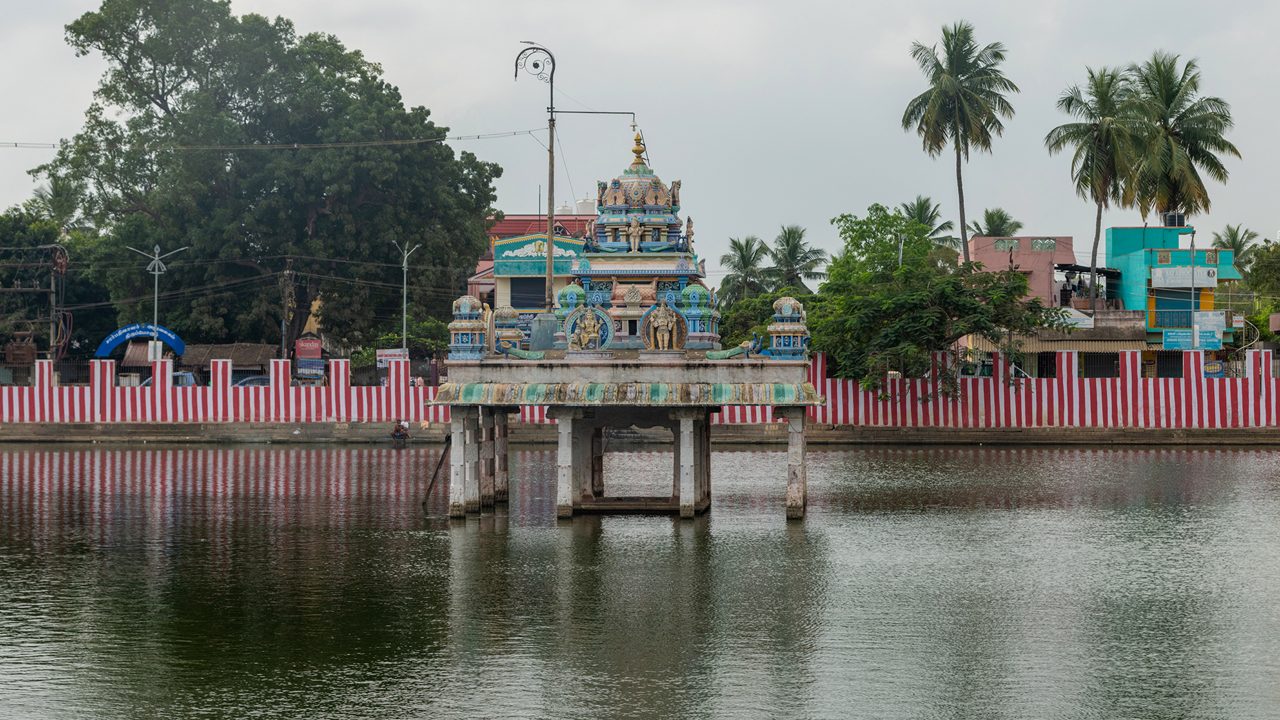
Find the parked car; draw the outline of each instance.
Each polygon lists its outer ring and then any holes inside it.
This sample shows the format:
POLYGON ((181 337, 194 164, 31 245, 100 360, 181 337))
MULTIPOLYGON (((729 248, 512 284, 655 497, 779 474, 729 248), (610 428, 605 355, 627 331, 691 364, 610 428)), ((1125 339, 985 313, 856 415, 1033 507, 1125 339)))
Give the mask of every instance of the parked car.
POLYGON ((240 379, 233 384, 234 387, 267 387, 271 384, 269 376, 258 375, 256 376, 248 376, 240 379))
MULTIPOLYGON (((186 371, 181 371, 172 373, 172 385, 175 387, 195 387, 197 384, 194 373, 186 371)), ((149 378, 141 383, 140 387, 149 387, 152 383, 152 378, 149 378)))

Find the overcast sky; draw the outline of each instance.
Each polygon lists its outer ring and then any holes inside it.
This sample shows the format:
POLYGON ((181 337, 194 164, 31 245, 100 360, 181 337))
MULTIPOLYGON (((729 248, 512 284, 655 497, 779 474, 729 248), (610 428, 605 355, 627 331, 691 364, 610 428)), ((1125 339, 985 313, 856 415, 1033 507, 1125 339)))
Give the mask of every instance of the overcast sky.
MULTIPOLYGON (((544 127, 547 88, 530 77, 512 81, 512 60, 526 38, 544 43, 558 55, 558 108, 635 111, 647 138, 653 167, 664 180, 683 179, 683 212, 695 218, 697 248, 707 259, 713 285, 728 238, 754 234, 771 241, 782 224, 802 224, 813 242, 830 251, 839 247, 829 219, 842 212, 860 213, 873 201, 893 205, 925 193, 941 203, 946 218, 957 216, 952 159, 930 159, 899 123, 905 102, 923 89, 923 78, 907 53, 912 40, 935 43, 943 24, 967 18, 981 42, 1002 41, 1008 48, 1006 72, 1023 90, 1011 100, 1018 111, 990 155, 975 156, 965 169, 967 210, 972 220, 986 207, 1002 206, 1024 223, 1024 234, 1073 235, 1081 258, 1092 240, 1093 208, 1072 193, 1067 157, 1048 157, 1042 143, 1046 131, 1065 120, 1053 106, 1063 88, 1084 78, 1084 67, 1140 61, 1159 48, 1200 59, 1204 90, 1230 101, 1237 126, 1230 136, 1245 157, 1228 160, 1230 183, 1211 186, 1213 212, 1191 219, 1206 238, 1227 223, 1242 223, 1273 239, 1280 225, 1274 194, 1280 177, 1277 124, 1280 2, 1122 2, 1093 0, 966 3, 962 14, 954 2, 712 2, 698 0, 619 3, 380 0, 232 0, 234 12, 288 16, 301 31, 328 31, 381 64, 408 104, 428 106, 436 120, 460 135, 544 127)), ((75 133, 104 65, 95 57, 77 58, 63 38, 63 25, 99 4, 91 0, 10 2, 0 33, 1 142, 52 142, 75 133)), ((594 181, 618 175, 629 162, 630 132, 626 118, 565 115, 558 122, 564 156, 556 180, 557 200, 594 195, 594 181)), ((528 136, 454 144, 505 168, 498 185, 498 207, 509 213, 537 212, 538 185, 546 185, 546 151, 528 136)), ((0 149, 0 207, 24 201, 35 186, 25 171, 52 156, 49 150, 0 149)), ((1135 211, 1112 211, 1103 225, 1141 224, 1135 211)))

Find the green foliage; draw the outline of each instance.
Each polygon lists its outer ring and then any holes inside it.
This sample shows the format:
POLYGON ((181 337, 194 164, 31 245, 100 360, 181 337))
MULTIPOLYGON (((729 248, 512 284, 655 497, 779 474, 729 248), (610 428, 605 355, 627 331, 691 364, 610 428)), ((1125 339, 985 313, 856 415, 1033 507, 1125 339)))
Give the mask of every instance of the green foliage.
POLYGON ((819 270, 827 258, 823 250, 812 247, 804 238, 806 231, 803 227, 792 225, 782 227, 772 246, 769 250, 769 255, 773 265, 768 271, 774 288, 800 287, 806 295, 811 292, 803 280, 819 280, 825 277, 825 273, 819 270))
POLYGON ((768 255, 768 249, 760 238, 753 235, 741 239, 729 238, 730 251, 721 256, 720 263, 728 272, 722 282, 718 293, 720 302, 731 305, 741 299, 748 298, 766 291, 769 284, 768 270, 764 267, 764 262, 768 255))
POLYGON ((410 300, 434 314, 445 314, 486 245, 486 226, 500 169, 439 142, 448 130, 433 123, 426 108, 406 108, 397 89, 383 80, 381 68, 328 34, 298 34, 289 20, 255 15, 234 16, 224 0, 105 0, 97 11, 86 13, 67 27, 67 39, 80 55, 99 54, 108 64, 80 133, 62 144, 54 160, 34 172, 83 192, 82 212, 102 234, 95 251, 104 269, 97 279, 108 288, 122 321, 149 319, 150 279, 127 247, 192 248, 173 259, 161 287, 171 298, 162 307, 165 322, 193 342, 240 341, 278 342, 283 305, 281 274, 292 256, 289 336, 297 337, 313 300, 322 297, 324 333, 337 343, 356 344, 373 339, 384 322, 399 315, 399 254, 392 242, 424 245, 410 273, 410 300), (419 140, 430 142, 318 149, 231 150, 208 147, 419 140))
POLYGON ((1001 66, 1005 58, 1005 47, 999 42, 980 46, 975 42, 973 25, 963 21, 942 28, 942 49, 914 42, 910 52, 928 81, 928 88, 908 102, 901 121, 904 130, 914 129, 921 138, 923 149, 931 156, 938 157, 950 144, 955 154, 961 244, 964 260, 969 261, 961 165, 961 161, 968 158, 971 148, 990 152, 993 137, 1003 133, 1002 118, 1010 119, 1015 111, 1005 95, 1020 91, 1017 86, 1003 74, 1001 66))
POLYGON ((1213 232, 1213 247, 1232 251, 1236 268, 1244 274, 1248 273, 1252 259, 1259 237, 1258 233, 1242 226, 1241 224, 1233 225, 1227 224, 1222 232, 1213 232))
POLYGON ((959 239, 953 236, 947 235, 955 226, 951 220, 941 221, 940 205, 933 202, 930 197, 918 195, 913 201, 900 204, 898 208, 904 216, 920 224, 930 228, 929 237, 938 245, 959 250, 959 239))
MULTIPOLYGON (((422 359, 440 356, 447 352, 449 340, 448 326, 445 321, 429 317, 421 320, 411 320, 408 325, 408 346, 411 359, 422 359)), ((370 343, 351 354, 352 367, 370 367, 376 363, 376 350, 398 348, 403 346, 403 338, 398 325, 393 329, 385 330, 370 343)))
POLYGON ((1006 211, 1001 208, 989 208, 984 211, 982 222, 974 221, 971 225, 971 231, 976 235, 991 237, 1008 237, 1016 235, 1023 227, 1023 223, 1015 219, 1006 211))
POLYGON ((1188 60, 1179 69, 1179 55, 1157 51, 1145 63, 1130 65, 1127 72, 1135 90, 1131 104, 1137 150, 1136 163, 1126 191, 1126 198, 1146 215, 1152 209, 1159 213, 1179 211, 1190 214, 1208 211, 1212 205, 1200 172, 1224 184, 1230 174, 1221 160, 1222 156, 1240 157, 1239 150, 1224 136, 1234 125, 1229 104, 1221 98, 1200 95, 1200 74, 1196 60, 1188 60))
POLYGON ((1012 338, 1043 327, 1064 328, 1062 310, 1044 307, 1038 298, 1026 299, 1027 279, 1015 271, 985 272, 975 264, 956 265, 941 261, 925 226, 876 204, 862 217, 845 214, 833 220, 845 242, 844 251, 831 263, 829 277, 809 312, 814 349, 828 353, 839 376, 856 378, 868 387, 878 387, 888 371, 896 371, 907 377, 923 377, 931 371, 935 353, 951 351, 957 340, 967 335, 978 335, 1012 351, 1012 338))
POLYGON ((794 297, 807 306, 815 297, 800 288, 790 287, 745 298, 726 306, 722 311, 720 326, 722 348, 731 348, 751 339, 755 334, 765 339, 766 347, 768 343, 767 327, 772 322, 773 304, 778 298, 786 296, 794 297))

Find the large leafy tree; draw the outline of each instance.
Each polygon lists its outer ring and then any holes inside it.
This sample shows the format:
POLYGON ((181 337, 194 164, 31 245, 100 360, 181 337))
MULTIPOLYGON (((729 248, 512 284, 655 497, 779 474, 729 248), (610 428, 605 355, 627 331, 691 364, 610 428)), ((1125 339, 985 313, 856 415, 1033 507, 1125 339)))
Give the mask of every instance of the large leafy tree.
POLYGON ((1005 95, 1018 92, 1017 86, 1005 76, 1000 66, 1005 58, 1005 48, 1002 43, 977 44, 972 24, 962 21, 942 29, 941 49, 914 42, 910 52, 928 81, 928 88, 908 102, 902 118, 903 130, 914 129, 921 138, 924 150, 931 156, 937 157, 950 145, 954 152, 962 251, 965 262, 969 261, 962 166, 972 150, 990 151, 993 137, 1003 133, 1002 118, 1010 119, 1015 111, 1005 95))
POLYGON ((1013 218, 1008 212, 1001 208, 989 208, 984 211, 982 221, 972 221, 970 229, 974 235, 978 235, 990 237, 1007 237, 1014 236, 1023 227, 1023 223, 1013 218))
POLYGON ((1244 273, 1248 272, 1259 237, 1258 233, 1242 226, 1241 224, 1232 225, 1227 224, 1222 231, 1213 233, 1213 247, 1232 251, 1236 267, 1244 273))
POLYGON ((143 318, 151 283, 127 247, 192 248, 175 258, 163 283, 168 296, 161 309, 167 322, 191 339, 279 341, 282 314, 288 317, 287 335, 297 336, 315 299, 323 299, 323 325, 331 339, 354 344, 368 339, 399 313, 399 255, 392 242, 424 245, 410 274, 413 306, 440 314, 462 287, 485 243, 498 168, 441 143, 447 129, 434 124, 425 108, 406 108, 397 89, 383 80, 381 68, 328 34, 299 35, 287 19, 232 15, 227 0, 105 0, 97 11, 86 13, 67 27, 67 39, 80 55, 100 54, 108 64, 80 133, 62 144, 55 160, 36 172, 83 187, 87 216, 101 232, 102 281, 110 288, 122 320, 143 318))
POLYGON ((959 239, 948 234, 954 229, 954 224, 951 220, 941 221, 940 205, 933 202, 930 197, 918 195, 913 201, 900 204, 899 209, 904 216, 911 220, 929 228, 929 237, 937 244, 941 246, 959 250, 959 239))
POLYGON ((1200 95, 1201 76, 1196 59, 1188 60, 1179 67, 1179 55, 1157 51, 1145 63, 1131 65, 1127 70, 1134 88, 1133 116, 1136 123, 1137 157, 1132 179, 1126 190, 1127 199, 1138 205, 1144 216, 1152 209, 1159 213, 1176 212, 1191 214, 1208 211, 1212 205, 1201 172, 1219 182, 1226 182, 1230 174, 1222 160, 1223 156, 1241 157, 1239 151, 1225 136, 1234 125, 1229 104, 1219 97, 1200 95))
POLYGON ((973 263, 949 266, 935 261, 938 250, 928 235, 928 228, 876 204, 862 217, 844 214, 833 221, 844 240, 844 250, 831 264, 828 278, 810 316, 815 348, 830 353, 839 376, 855 378, 869 387, 878 387, 888 371, 897 371, 905 377, 924 377, 932 371, 935 354, 953 351, 957 340, 968 335, 978 335, 1003 348, 1014 349, 1015 339, 1043 327, 1062 328, 1061 310, 1045 307, 1038 298, 1027 298, 1027 278, 1017 271, 986 272, 973 263))
POLYGON ((1077 120, 1056 127, 1046 135, 1045 144, 1051 155, 1070 148, 1072 152, 1071 175, 1077 194, 1095 204, 1095 234, 1092 245, 1090 265, 1090 287, 1092 302, 1095 309, 1097 301, 1097 258, 1101 237, 1102 213, 1109 204, 1123 202, 1123 182, 1130 174, 1134 164, 1133 121, 1128 112, 1132 109, 1130 83, 1120 70, 1103 67, 1097 70, 1086 68, 1088 76, 1084 88, 1073 84, 1058 98, 1057 107, 1077 120))
POLYGON ((806 280, 820 280, 827 276, 820 269, 827 259, 825 251, 813 247, 804 239, 806 231, 803 227, 792 225, 782 227, 768 253, 773 264, 769 271, 775 288, 792 287, 801 289, 806 293, 812 292, 804 282, 806 280))
POLYGON ((731 304, 764 292, 768 289, 769 279, 765 262, 768 257, 768 248, 761 239, 753 235, 742 238, 729 238, 729 251, 721 256, 720 263, 728 273, 722 281, 718 295, 719 301, 725 304, 731 304))

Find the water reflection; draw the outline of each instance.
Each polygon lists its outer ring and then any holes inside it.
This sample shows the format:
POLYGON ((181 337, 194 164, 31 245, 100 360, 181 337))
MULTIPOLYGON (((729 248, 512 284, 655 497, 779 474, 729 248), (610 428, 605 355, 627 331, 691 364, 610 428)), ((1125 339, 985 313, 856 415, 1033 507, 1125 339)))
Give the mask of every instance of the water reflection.
MULTIPOLYGON (((208 716, 339 717, 391 716, 696 717, 1268 717, 1280 707, 1280 613, 1272 600, 1280 590, 1280 482, 1272 468, 1280 454, 1260 450, 871 448, 811 454, 810 515, 804 523, 784 522, 785 458, 778 452, 717 452, 713 459, 715 510, 691 523, 662 517, 586 517, 555 521, 553 453, 540 447, 515 451, 510 506, 478 520, 448 522, 446 483, 428 487, 435 451, 303 448, 181 448, 153 450, 13 450, 0 454, 0 712, 26 717, 208 716)), ((649 493, 669 482, 670 453, 635 448, 608 455, 609 493, 649 493)))

